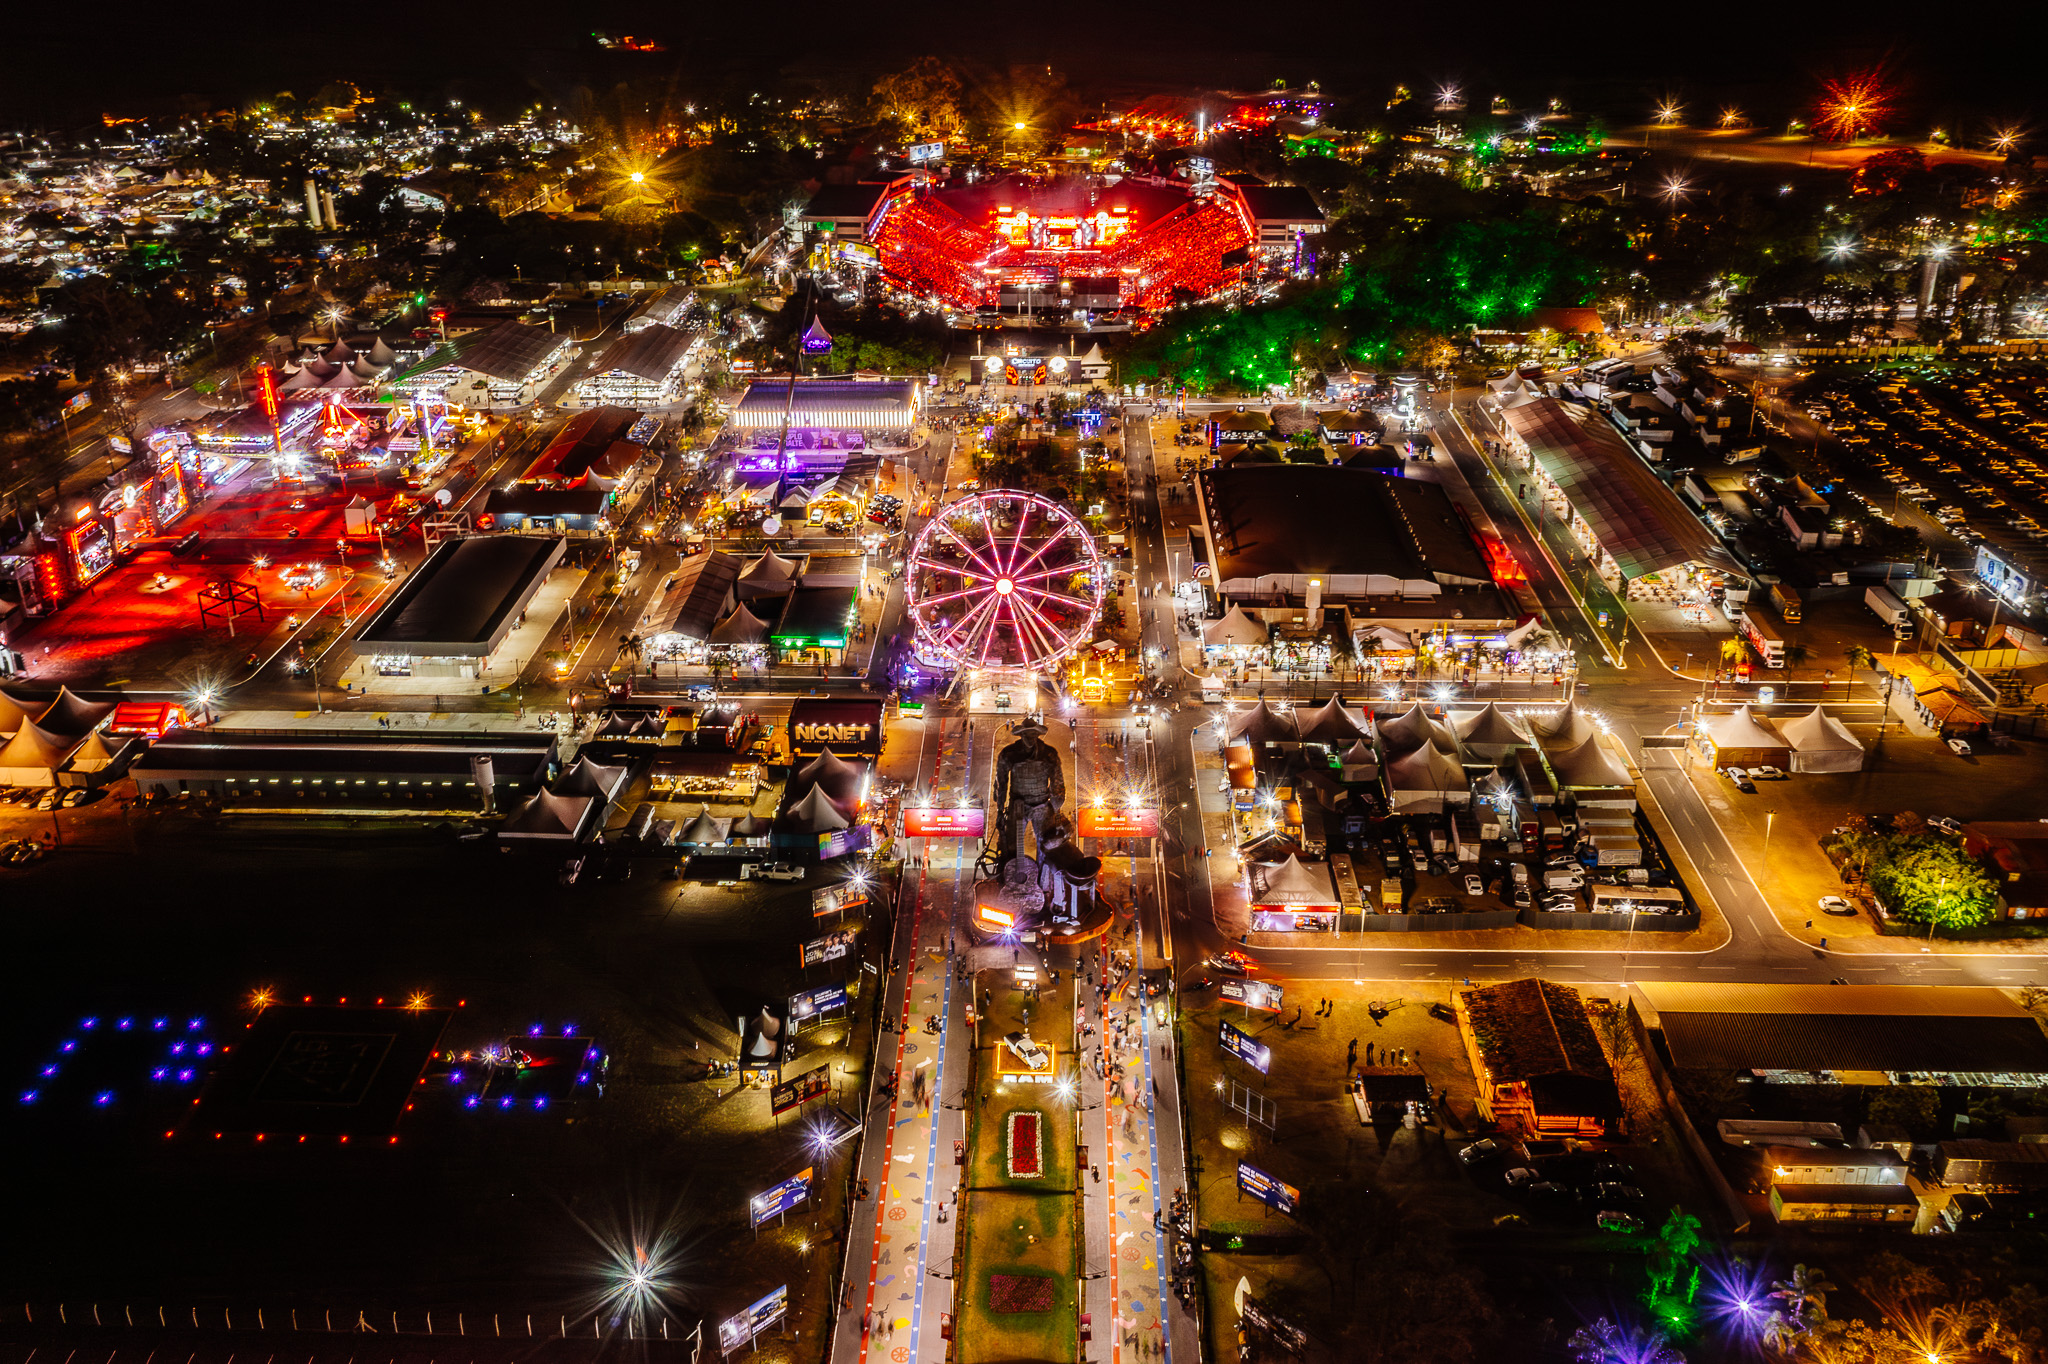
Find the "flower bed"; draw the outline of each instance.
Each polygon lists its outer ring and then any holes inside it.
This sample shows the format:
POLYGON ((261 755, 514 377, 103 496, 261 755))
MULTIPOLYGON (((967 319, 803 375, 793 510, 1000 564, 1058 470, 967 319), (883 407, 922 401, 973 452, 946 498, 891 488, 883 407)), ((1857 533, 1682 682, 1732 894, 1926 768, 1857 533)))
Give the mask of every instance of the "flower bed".
POLYGON ((1005 1172, 1013 1179, 1040 1178, 1044 1173, 1043 1148, 1043 1119, 1037 1111, 1017 1111, 1009 1114, 1006 1121, 1005 1172))
POLYGON ((1052 1276, 991 1273, 989 1277, 990 1295, 989 1300, 990 1310, 995 1313, 1040 1312, 1053 1310, 1056 1300, 1056 1280, 1052 1276))

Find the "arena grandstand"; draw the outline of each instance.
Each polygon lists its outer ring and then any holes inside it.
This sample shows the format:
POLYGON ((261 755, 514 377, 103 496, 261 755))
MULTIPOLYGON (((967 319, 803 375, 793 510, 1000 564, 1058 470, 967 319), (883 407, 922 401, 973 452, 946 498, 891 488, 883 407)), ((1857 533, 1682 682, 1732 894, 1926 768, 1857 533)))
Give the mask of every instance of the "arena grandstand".
POLYGON ((1197 186, 1161 178, 1080 176, 1045 178, 1009 176, 958 187, 924 188, 907 178, 890 186, 867 220, 866 234, 888 283, 934 305, 969 312, 1029 300, 1040 306, 1104 307, 1104 281, 1115 281, 1115 309, 1143 311, 1210 296, 1243 278, 1264 225, 1241 188, 1227 180, 1197 186))

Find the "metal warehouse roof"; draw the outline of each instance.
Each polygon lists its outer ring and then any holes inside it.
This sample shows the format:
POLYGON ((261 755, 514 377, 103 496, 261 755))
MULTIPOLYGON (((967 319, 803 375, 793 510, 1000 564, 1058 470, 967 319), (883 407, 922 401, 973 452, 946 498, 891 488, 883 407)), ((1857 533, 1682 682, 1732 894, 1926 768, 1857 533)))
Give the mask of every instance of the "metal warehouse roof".
POLYGON ((571 340, 571 336, 508 320, 497 326, 454 339, 428 357, 412 374, 416 375, 451 367, 469 370, 506 382, 523 380, 571 340))
POLYGON ((1846 1070, 2048 1074, 2048 1033, 2004 992, 1987 987, 1772 985, 1655 983, 1635 987, 1654 1012, 1651 1026, 1660 1026, 1675 1066, 1689 1068, 1783 1070, 1846 1070))
POLYGON ((357 651, 428 656, 487 657, 505 638, 549 572, 564 556, 567 541, 559 537, 495 536, 444 540, 367 624, 356 640, 357 651))
POLYGON ((1638 456, 1602 414, 1588 406, 1543 398, 1502 409, 1505 420, 1533 453, 1544 473, 1555 482, 1629 580, 1692 562, 1734 567, 1734 560, 1714 536, 1638 456))
POLYGON ((613 372, 622 372, 647 381, 658 383, 666 379, 685 358, 698 334, 655 323, 621 337, 608 348, 592 369, 592 376, 613 372))

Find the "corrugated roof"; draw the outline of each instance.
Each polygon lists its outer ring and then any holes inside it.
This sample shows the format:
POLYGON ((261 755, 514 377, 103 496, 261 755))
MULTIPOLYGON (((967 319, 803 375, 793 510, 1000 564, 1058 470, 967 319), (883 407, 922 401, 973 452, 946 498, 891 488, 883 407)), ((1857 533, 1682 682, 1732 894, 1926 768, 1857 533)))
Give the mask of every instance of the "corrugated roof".
POLYGON ((1441 485, 1388 476, 1373 470, 1332 466, 1239 464, 1202 472, 1205 512, 1216 556, 1216 578, 1219 583, 1281 574, 1380 575, 1396 579, 1493 584, 1491 569, 1441 485))
POLYGON ((570 336, 507 320, 495 327, 454 339, 428 357, 412 374, 420 374, 451 366, 469 370, 506 382, 523 380, 559 349, 570 343, 570 336))
POLYGON ((2048 1037, 2033 1018, 1860 1013, 1673 1012, 1661 1012, 1662 1031, 1674 1065, 1679 1068, 1832 1071, 1994 1072, 2048 1074, 2048 1037))
POLYGON ((592 377, 613 372, 622 372, 652 383, 659 383, 666 379, 684 359, 698 334, 681 330, 662 324, 653 324, 622 336, 608 347, 591 371, 592 377))
POLYGON ((1886 1015, 1932 1017, 2026 1018, 2027 1014, 2006 991, 1984 986, 1922 986, 1683 982, 1642 982, 1632 987, 1659 1016, 1668 1013, 1822 1013, 1838 1015, 1886 1015))
POLYGON ((1734 561, 1721 544, 1639 457, 1597 409, 1543 397, 1503 410, 1503 416, 1584 520, 1627 579, 1693 562, 1734 568, 1734 561))
POLYGON ((357 641, 358 652, 386 652, 420 656, 488 656, 511 630, 512 622, 565 552, 567 541, 559 537, 487 536, 443 541, 362 630, 357 641))
POLYGON ((1560 984, 1529 978, 1464 991, 1464 998, 1479 1050, 1495 1082, 1508 1082, 1562 1074, 1608 1077, 1611 1073, 1587 1015, 1582 998, 1575 990, 1560 984))

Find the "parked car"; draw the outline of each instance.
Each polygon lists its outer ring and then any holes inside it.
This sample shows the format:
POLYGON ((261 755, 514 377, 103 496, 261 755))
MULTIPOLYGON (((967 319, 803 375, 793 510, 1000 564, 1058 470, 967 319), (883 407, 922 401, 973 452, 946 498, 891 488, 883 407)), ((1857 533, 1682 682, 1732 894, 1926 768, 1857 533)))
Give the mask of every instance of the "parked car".
POLYGON ((1625 1234, 1631 1234, 1641 1231, 1643 1225, 1640 1220, 1626 1213, 1610 1210, 1603 1210, 1596 1215, 1596 1225, 1600 1230, 1625 1234))
POLYGON ((1488 1137, 1461 1148, 1458 1153, 1459 1160, 1469 1167, 1507 1154, 1507 1148, 1501 1143, 1488 1137))
POLYGON ((804 879, 806 871, 803 867, 784 862, 769 863, 748 863, 741 867, 741 879, 765 879, 779 881, 799 881, 804 879))
POLYGON ((1857 912, 1854 903, 1843 897, 1834 895, 1819 897, 1818 906, 1823 913, 1844 916, 1853 915, 1857 912))
POLYGON ((1592 1190, 1592 1200, 1604 1207, 1632 1207, 1642 1204, 1643 1193, 1633 1186, 1615 1182, 1595 1184, 1592 1190))
POLYGON ((1972 748, 1968 742, 1959 738, 1950 738, 1946 742, 1949 749, 1959 756, 1971 756, 1972 748))
POLYGON ((1761 765, 1747 769, 1747 775, 1753 780, 1787 780, 1789 774, 1773 765, 1761 765))
POLYGON ((1724 770, 1725 775, 1736 787, 1740 791, 1746 794, 1756 794, 1756 787, 1747 774, 1743 769, 1730 767, 1724 770))
POLYGON ((1962 835, 1963 827, 1960 821, 1948 816, 1936 816, 1925 821, 1930 827, 1955 835, 1962 835))
POLYGON ((1503 1175, 1503 1181, 1510 1189, 1519 1189, 1535 1186, 1539 1181, 1539 1176, 1536 1170, 1525 1167, 1517 1167, 1506 1171, 1503 1175))
POLYGON ((1477 896, 1484 893, 1484 887, 1480 877, 1475 874, 1467 874, 1463 879, 1465 894, 1477 896))

